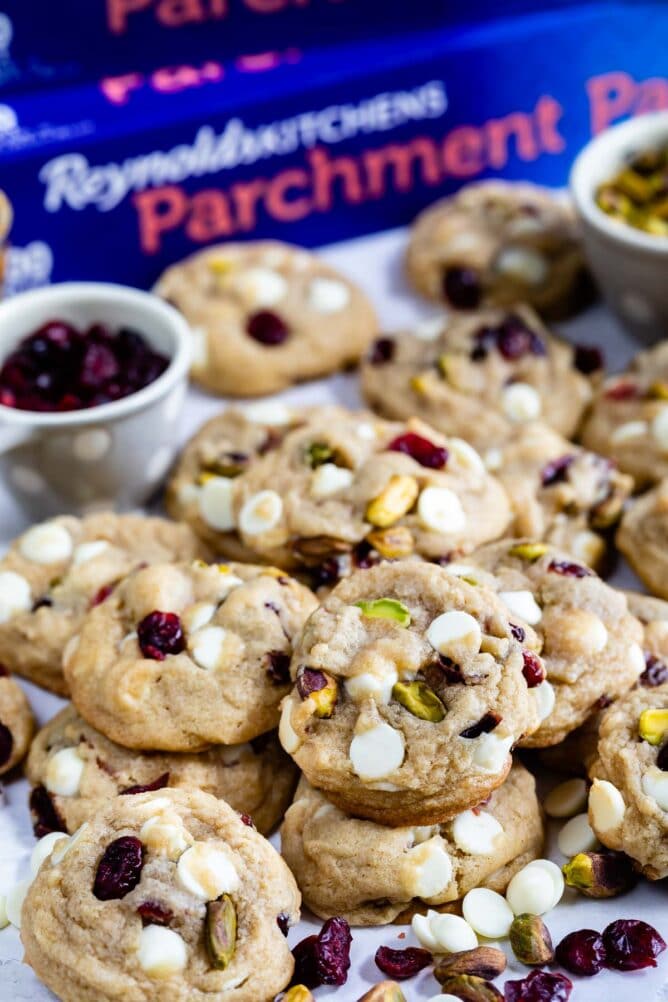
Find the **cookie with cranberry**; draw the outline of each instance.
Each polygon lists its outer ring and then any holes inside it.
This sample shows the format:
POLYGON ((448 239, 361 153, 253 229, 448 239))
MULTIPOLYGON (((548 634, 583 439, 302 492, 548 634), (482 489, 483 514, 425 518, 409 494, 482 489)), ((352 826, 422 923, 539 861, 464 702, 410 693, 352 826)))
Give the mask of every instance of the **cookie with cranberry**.
POLYGON ((357 362, 377 329, 376 315, 368 299, 354 283, 309 251, 275 241, 221 244, 196 253, 169 268, 159 280, 154 290, 183 312, 193 332, 192 378, 214 393, 236 396, 253 396, 277 392, 297 382, 330 374, 357 362))
POLYGON ((361 369, 362 390, 367 403, 379 413, 390 419, 407 419, 415 414, 446 435, 462 436, 482 452, 513 439, 524 424, 540 420, 568 439, 574 435, 592 393, 591 378, 578 370, 575 348, 551 334, 529 307, 483 309, 467 315, 455 314, 422 324, 413 331, 382 338, 374 343, 361 369))
POLYGON ((21 933, 26 961, 49 989, 65 1002, 112 1002, 122 998, 154 1002, 205 998, 213 1002, 254 1002, 272 998, 288 984, 295 964, 283 931, 299 919, 300 894, 286 865, 273 847, 225 802, 197 789, 165 790, 114 799, 67 840, 57 842, 50 855, 44 859, 23 903, 21 933))
POLYGON ((9 676, 4 666, 0 665, 0 775, 6 773, 22 760, 28 751, 35 728, 35 720, 27 697, 17 682, 9 676))
POLYGON ((516 763, 505 781, 480 808, 466 810, 447 822, 421 827, 390 827, 348 816, 302 779, 281 828, 281 852, 298 882, 306 907, 321 917, 343 916, 353 925, 380 925, 395 921, 407 909, 436 908, 462 898, 471 888, 482 885, 505 891, 502 875, 509 881, 513 862, 520 857, 526 862, 541 855, 544 838, 543 824, 532 775, 516 763))
POLYGON ((637 491, 657 483, 668 476, 668 342, 662 341, 652 348, 639 353, 623 373, 608 378, 597 390, 590 413, 582 429, 582 441, 585 446, 616 461, 622 471, 633 476, 637 491))
POLYGON ((603 713, 600 724, 596 760, 589 771, 593 782, 589 797, 589 818, 592 828, 605 847, 627 853, 646 877, 655 880, 668 876, 668 709, 668 683, 653 687, 641 686, 615 702, 603 713))
POLYGON ((163 519, 103 512, 85 517, 61 516, 33 526, 14 541, 0 563, 0 648, 3 662, 7 668, 60 695, 68 693, 61 666, 63 653, 80 628, 86 613, 93 606, 103 602, 123 576, 140 564, 175 559, 188 559, 205 553, 203 545, 188 526, 163 519))
POLYGON ((524 672, 527 653, 539 672, 545 672, 539 657, 532 652, 539 642, 529 626, 520 642, 503 602, 490 590, 463 582, 439 566, 413 561, 397 561, 358 571, 339 583, 306 623, 295 649, 290 669, 296 686, 283 703, 279 735, 284 748, 292 755, 310 783, 346 813, 393 826, 441 822, 482 801, 503 782, 510 768, 512 746, 539 726, 538 702, 524 672))
POLYGON ((504 489, 486 470, 478 454, 464 440, 442 436, 419 420, 390 423, 366 414, 326 408, 311 414, 307 423, 287 434, 280 445, 250 465, 247 471, 230 482, 231 520, 243 545, 263 559, 288 568, 315 566, 372 548, 387 560, 416 555, 432 560, 464 551, 502 534, 510 521, 510 508, 504 489))
POLYGON ((56 715, 37 735, 32 744, 26 765, 26 776, 39 793, 33 795, 36 825, 42 833, 44 825, 38 810, 40 802, 47 796, 64 829, 71 833, 113 797, 166 788, 198 788, 228 802, 234 809, 251 818, 261 833, 270 832, 282 817, 293 793, 297 778, 296 769, 273 734, 269 733, 244 744, 227 746, 217 745, 197 754, 131 751, 111 741, 84 721, 72 705, 56 715))
POLYGON ((523 747, 543 747, 558 744, 594 712, 602 697, 613 700, 630 689, 645 669, 642 625, 629 611, 625 595, 607 585, 589 568, 574 561, 570 555, 547 544, 528 540, 513 540, 491 544, 478 550, 465 563, 451 566, 450 572, 494 589, 521 636, 528 624, 540 638, 541 666, 529 654, 524 669, 538 701, 542 722, 540 727, 521 741, 523 747))
POLYGON ((134 572, 121 583, 108 600, 89 612, 63 666, 76 708, 85 719, 108 738, 128 748, 182 752, 200 750, 211 744, 240 744, 277 727, 280 701, 290 687, 289 664, 296 636, 317 603, 311 591, 275 568, 240 564, 208 565, 200 562, 152 565, 134 572))
POLYGON ((543 424, 536 423, 520 427, 516 435, 501 447, 488 450, 484 457, 487 467, 502 483, 510 499, 515 518, 510 535, 546 541, 573 554, 577 559, 597 569, 605 562, 607 547, 604 533, 619 520, 625 502, 631 492, 633 480, 620 472, 610 460, 576 446, 543 424))
POLYGON ((419 215, 412 228, 406 263, 409 279, 418 291, 457 310, 470 310, 484 305, 505 306, 525 301, 549 319, 561 319, 587 304, 592 299, 592 287, 579 237, 575 214, 570 205, 547 189, 525 183, 489 180, 463 186, 458 192, 435 203, 419 215))
POLYGON ((654 595, 668 600, 668 477, 655 487, 634 501, 625 513, 617 533, 616 540, 617 545, 637 575, 654 595))

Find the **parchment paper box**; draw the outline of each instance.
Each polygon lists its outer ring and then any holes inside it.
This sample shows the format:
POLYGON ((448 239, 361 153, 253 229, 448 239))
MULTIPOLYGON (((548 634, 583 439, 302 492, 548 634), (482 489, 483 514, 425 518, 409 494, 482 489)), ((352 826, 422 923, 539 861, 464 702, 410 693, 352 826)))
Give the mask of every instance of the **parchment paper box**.
POLYGON ((647 3, 591 3, 482 22, 307 49, 292 61, 280 57, 260 70, 234 62, 194 64, 177 74, 143 71, 123 77, 11 96, 0 105, 0 183, 14 204, 15 221, 8 283, 14 288, 60 279, 110 279, 149 287, 166 264, 212 241, 272 236, 314 246, 408 222, 422 206, 470 179, 496 174, 563 185, 573 157, 591 134, 626 115, 668 106, 665 41, 668 36, 668 5, 647 3))

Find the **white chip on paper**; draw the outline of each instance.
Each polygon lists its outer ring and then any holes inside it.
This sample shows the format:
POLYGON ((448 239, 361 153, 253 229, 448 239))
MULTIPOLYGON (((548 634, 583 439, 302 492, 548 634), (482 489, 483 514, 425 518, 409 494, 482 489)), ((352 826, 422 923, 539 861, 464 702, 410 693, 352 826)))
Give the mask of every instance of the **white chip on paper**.
POLYGON ((508 936, 514 917, 513 911, 504 897, 496 892, 486 888, 481 887, 470 890, 465 896, 462 903, 463 916, 475 932, 487 938, 504 938, 508 936))
POLYGON ((547 815, 554 818, 570 818, 583 811, 587 804, 587 784, 585 780, 580 778, 575 778, 559 784, 551 790, 545 799, 544 806, 547 815))
POLYGON ((592 851, 598 846, 598 840, 589 823, 587 813, 581 813, 568 820, 559 832, 557 842, 559 850, 563 855, 569 858, 581 853, 592 851))

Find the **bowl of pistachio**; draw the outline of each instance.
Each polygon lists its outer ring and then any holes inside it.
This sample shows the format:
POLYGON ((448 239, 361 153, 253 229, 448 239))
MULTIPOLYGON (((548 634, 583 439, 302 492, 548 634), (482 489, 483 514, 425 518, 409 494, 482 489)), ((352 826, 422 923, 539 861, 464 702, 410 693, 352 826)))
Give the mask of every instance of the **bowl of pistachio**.
POLYGON ((581 222, 587 257, 604 296, 627 328, 642 341, 651 343, 668 335, 668 110, 639 116, 609 129, 592 139, 577 157, 571 172, 570 187, 581 222))

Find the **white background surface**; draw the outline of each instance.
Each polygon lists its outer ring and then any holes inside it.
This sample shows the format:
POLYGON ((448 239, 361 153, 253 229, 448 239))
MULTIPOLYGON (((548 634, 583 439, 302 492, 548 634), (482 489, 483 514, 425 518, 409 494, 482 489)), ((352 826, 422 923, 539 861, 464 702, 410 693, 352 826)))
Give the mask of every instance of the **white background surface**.
MULTIPOLYGON (((384 330, 397 329, 435 311, 416 300, 405 284, 400 261, 406 235, 401 231, 392 231, 327 248, 322 255, 361 285, 375 302, 384 330)), ((668 899, 665 885, 644 882, 628 895, 601 903, 584 898, 568 890, 559 906, 545 918, 555 944, 569 931, 585 927, 601 930, 607 923, 621 917, 641 918, 654 924, 668 942, 668 899)), ((16 777, 4 787, 4 803, 0 808, 0 894, 6 891, 16 879, 27 875, 29 854, 34 844, 27 804, 28 789, 25 781, 16 777)), ((571 1002, 653 1002, 668 999, 668 951, 661 956, 658 969, 624 974, 604 972, 591 979, 575 978, 571 1002)), ((352 965, 347 984, 339 989, 318 988, 316 998, 353 1002, 384 977, 372 961, 378 945, 400 948, 417 944, 409 927, 388 926, 370 930, 353 930, 352 965)), ((0 932, 0 1002, 45 1002, 54 998, 20 962, 22 951, 18 932, 11 927, 0 932)), ((609 370, 622 367, 635 349, 614 320, 599 306, 562 328, 567 335, 579 341, 598 344, 604 349, 609 370)), ((288 403, 302 405, 336 401, 352 407, 361 404, 354 375, 344 375, 298 387, 280 396, 288 403)), ((191 389, 181 427, 184 442, 206 419, 221 409, 221 402, 191 389)), ((0 542, 5 542, 26 527, 20 512, 0 484, 0 542)), ((432 999, 440 988, 428 969, 402 985, 408 1002, 432 999)), ((26 683, 26 687, 40 723, 46 721, 63 703, 58 699, 26 683)), ((290 933, 291 946, 320 927, 320 923, 306 919, 290 933)), ((529 971, 515 961, 506 942, 509 959, 508 978, 523 978, 529 971)), ((630 587, 638 586, 628 568, 620 567, 612 580, 630 587)), ((553 830, 548 854, 560 865, 565 861, 558 851, 553 830)), ((554 781, 545 780, 544 790, 554 781)), ((168 1002, 168 991, 162 997, 168 1002)))

